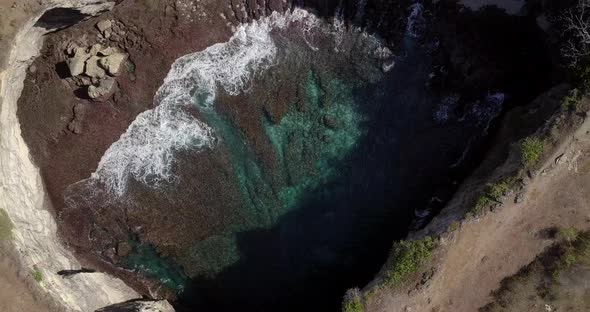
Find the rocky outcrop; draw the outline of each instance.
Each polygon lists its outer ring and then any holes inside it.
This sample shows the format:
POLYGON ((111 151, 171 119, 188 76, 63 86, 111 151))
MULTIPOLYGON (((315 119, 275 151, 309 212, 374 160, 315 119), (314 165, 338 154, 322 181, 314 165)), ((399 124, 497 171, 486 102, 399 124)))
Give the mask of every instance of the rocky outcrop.
MULTIPOLYGON (((61 244, 57 234, 56 223, 47 205, 44 189, 39 170, 31 161, 28 148, 21 135, 21 130, 17 116, 17 102, 22 90, 27 68, 39 52, 43 39, 43 35, 52 28, 35 27, 36 22, 45 11, 59 7, 72 8, 84 16, 96 14, 113 7, 115 2, 87 0, 56 0, 45 2, 41 9, 32 13, 29 20, 22 26, 11 45, 11 50, 0 51, 2 55, 8 55, 5 65, 0 68, 0 176, 0 202, 14 224, 13 235, 13 242, 20 255, 20 263, 25 273, 35 268, 44 276, 35 288, 42 294, 49 296, 55 303, 60 311, 91 311, 104 306, 138 297, 137 293, 121 281, 103 273, 79 274, 64 278, 58 275, 58 271, 81 268, 81 266, 72 253, 61 244)), ((76 64, 72 64, 73 73, 78 73, 81 68, 82 53, 76 64)))
MULTIPOLYGON (((76 88, 82 88, 87 90, 87 95, 90 99, 98 101, 104 101, 111 97, 116 89, 117 83, 114 77, 119 75, 128 56, 118 48, 109 46, 104 46, 100 43, 96 43, 89 47, 80 47, 78 42, 70 42, 66 49, 66 53, 70 53, 71 57, 66 62, 69 68, 71 76, 78 79, 72 81, 76 88)), ((103 34, 113 26, 111 20, 104 20, 97 23, 96 26, 103 34)), ((86 41, 82 39, 79 41, 86 41)))

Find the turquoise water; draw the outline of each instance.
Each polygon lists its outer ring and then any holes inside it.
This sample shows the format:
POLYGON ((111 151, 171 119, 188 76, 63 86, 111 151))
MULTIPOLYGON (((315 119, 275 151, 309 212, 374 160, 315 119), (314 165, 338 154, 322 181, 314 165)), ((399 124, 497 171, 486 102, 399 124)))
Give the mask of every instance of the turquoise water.
POLYGON ((332 164, 341 160, 353 147, 362 134, 360 127, 362 119, 356 112, 351 87, 339 79, 330 79, 326 85, 322 85, 312 70, 302 82, 305 86, 305 111, 299 111, 293 107, 278 124, 271 124, 268 120, 264 120, 266 134, 273 146, 279 162, 279 179, 285 182, 277 189, 272 186, 273 179, 270 172, 266 172, 238 128, 226 118, 220 115, 214 110, 201 110, 205 121, 213 127, 230 154, 234 171, 242 198, 242 208, 245 212, 242 222, 234 224, 219 235, 213 236, 195 244, 190 251, 191 260, 202 273, 200 277, 214 278, 218 274, 242 259, 237 243, 240 233, 255 230, 270 230, 290 211, 296 210, 308 193, 336 178, 337 174, 332 164))
MULTIPOLYGON (((360 127, 364 119, 358 112, 352 91, 353 87, 340 79, 324 75, 322 83, 314 71, 310 70, 301 83, 305 92, 303 99, 305 109, 291 108, 277 124, 273 124, 262 115, 265 133, 273 147, 280 170, 274 173, 266 172, 238 128, 228 119, 206 105, 198 105, 206 97, 195 94, 195 101, 204 121, 213 128, 230 155, 235 178, 242 198, 242 221, 229 226, 222 232, 195 243, 187 253, 194 270, 199 272, 199 278, 213 279, 219 274, 244 259, 238 246, 238 235, 253 230, 270 230, 288 213, 297 209, 309 195, 338 178, 338 165, 353 148, 364 132, 360 127), (273 188, 272 181, 283 181, 278 188, 273 188), (273 180, 272 174, 279 174, 273 180)), ((135 244, 133 253, 123 261, 125 266, 137 270, 147 276, 160 280, 164 286, 181 294, 189 280, 184 276, 182 268, 169 259, 159 256, 152 246, 135 244)))
POLYGON ((361 129, 362 116, 357 112, 352 93, 352 88, 341 80, 337 79, 331 79, 324 88, 313 71, 310 71, 305 82, 306 98, 306 111, 298 111, 294 108, 276 125, 266 123, 266 132, 274 147, 279 159, 283 174, 287 179, 287 183, 279 192, 278 196, 282 205, 288 210, 295 209, 306 193, 336 178, 338 174, 332 164, 341 161, 354 146, 363 133, 361 129))
POLYGON ((183 268, 172 261, 159 255, 153 246, 146 244, 141 244, 136 240, 130 238, 129 242, 132 247, 132 251, 129 256, 128 256, 122 260, 123 267, 135 270, 145 276, 159 280, 163 286, 179 294, 182 294, 188 281, 188 277, 184 273, 183 268))

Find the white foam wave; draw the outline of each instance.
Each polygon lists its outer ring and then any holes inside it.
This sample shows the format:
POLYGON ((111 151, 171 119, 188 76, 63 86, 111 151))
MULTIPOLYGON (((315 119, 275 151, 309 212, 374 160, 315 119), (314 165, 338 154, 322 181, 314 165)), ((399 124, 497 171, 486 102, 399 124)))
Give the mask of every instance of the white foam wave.
POLYGON ((410 7, 411 11, 407 19, 406 35, 412 38, 419 38, 423 32, 425 27, 425 20, 423 15, 424 7, 421 3, 415 3, 410 7))
POLYGON ((272 29, 283 28, 301 20, 304 32, 318 23, 317 18, 301 9, 296 9, 286 14, 274 13, 270 16, 246 25, 239 26, 234 34, 228 42, 216 44, 204 50, 181 57, 174 64, 155 97, 156 108, 140 113, 119 140, 110 146, 103 156, 96 170, 89 179, 78 182, 93 185, 98 181, 102 182, 114 195, 121 196, 127 192, 127 183, 130 177, 152 187, 157 187, 163 182, 172 182, 175 178, 172 172, 175 152, 179 150, 211 148, 217 142, 213 130, 189 111, 195 100, 202 110, 211 108, 219 88, 231 95, 236 95, 248 89, 252 76, 269 68, 275 60, 277 48, 270 34, 272 29))

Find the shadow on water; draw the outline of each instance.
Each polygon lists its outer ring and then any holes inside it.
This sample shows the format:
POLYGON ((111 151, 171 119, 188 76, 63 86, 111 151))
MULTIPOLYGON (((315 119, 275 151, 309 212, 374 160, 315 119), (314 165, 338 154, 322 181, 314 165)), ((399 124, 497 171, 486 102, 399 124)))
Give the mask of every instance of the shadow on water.
MULTIPOLYGON (((432 71, 431 56, 425 46, 418 46, 413 38, 406 36, 398 54, 404 56, 388 74, 377 84, 355 90, 354 97, 358 114, 365 117, 359 126, 366 131, 343 158, 330 163, 336 173, 320 184, 303 193, 296 206, 263 226, 246 228, 233 235, 232 247, 239 257, 225 260, 222 271, 193 278, 185 287, 177 304, 178 311, 212 310, 217 311, 336 311, 340 309, 341 299, 347 288, 363 286, 373 279, 387 257, 392 241, 404 237, 415 218, 414 209, 427 206, 434 195, 444 202, 450 198, 466 168, 453 166, 462 156, 468 142, 482 130, 480 125, 455 121, 442 124, 433 121, 433 113, 440 101, 428 89, 429 76, 432 71)), ((263 166, 251 163, 248 149, 231 147, 236 175, 256 178, 242 185, 241 193, 251 195, 257 184, 270 193, 277 191, 266 185, 263 166)), ((240 146, 240 131, 214 114, 208 117, 211 123, 226 126, 220 132, 227 145, 240 146)))
POLYGON ((461 141, 450 132, 448 137, 437 141, 419 132, 432 132, 436 129, 423 126, 432 123, 431 119, 434 100, 425 87, 431 65, 426 52, 415 47, 412 39, 405 42, 407 56, 377 85, 356 92, 355 97, 360 114, 366 117, 362 126, 367 131, 347 156, 333 164, 336 174, 320 186, 306 192, 297 207, 284 214, 273 227, 243 231, 236 235, 240 260, 213 277, 194 278, 185 290, 178 310, 213 309, 220 311, 247 310, 254 311, 338 311, 344 291, 351 287, 364 285, 372 279, 386 259, 392 240, 403 237, 413 218, 413 210, 407 208, 426 204, 435 186, 448 183, 445 177, 449 166, 460 153, 461 141))

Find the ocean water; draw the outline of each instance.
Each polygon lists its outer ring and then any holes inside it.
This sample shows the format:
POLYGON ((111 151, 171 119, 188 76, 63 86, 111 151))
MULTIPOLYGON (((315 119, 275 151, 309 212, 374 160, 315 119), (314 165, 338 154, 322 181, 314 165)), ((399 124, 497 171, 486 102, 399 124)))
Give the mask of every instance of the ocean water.
MULTIPOLYGON (((412 221, 416 207, 424 207, 434 192, 450 182, 447 178, 454 164, 465 155, 465 143, 484 134, 491 119, 496 116, 502 101, 501 94, 483 95, 471 114, 459 117, 453 115, 452 108, 440 107, 453 101, 436 99, 427 88, 431 66, 427 50, 418 44, 423 23, 421 5, 408 8, 410 22, 404 43, 393 52, 377 37, 347 26, 337 17, 332 21, 322 21, 299 8, 284 15, 277 14, 238 28, 230 40, 182 57, 175 62, 155 97, 155 108, 140 114, 118 141, 107 150, 92 176, 70 186, 65 195, 69 210, 84 207, 96 213, 106 207, 117 207, 125 218, 140 210, 163 209, 176 205, 208 213, 203 204, 208 198, 191 198, 195 185, 214 189, 216 193, 237 192, 238 205, 221 195, 216 207, 228 207, 230 220, 214 227, 201 220, 187 219, 186 226, 207 229, 204 235, 187 238, 181 231, 176 234, 187 248, 165 256, 158 253, 159 246, 134 233, 150 229, 119 229, 135 239, 128 241, 134 250, 117 264, 158 281, 179 295, 179 304, 196 309, 301 310, 313 303, 315 307, 337 308, 345 289, 366 284, 385 261, 392 240, 404 234, 412 221), (216 150, 228 157, 228 168, 205 168, 208 176, 221 176, 235 186, 235 190, 207 182, 217 180, 191 174, 189 169, 203 165, 185 155, 206 154, 216 150), (157 196, 157 203, 139 199, 147 196, 135 192, 138 187, 157 196), (268 106, 284 109, 281 114, 268 113, 268 106), (172 194, 183 194, 183 201, 176 201, 172 194)), ((109 234, 112 220, 96 218, 94 226, 109 234)))

